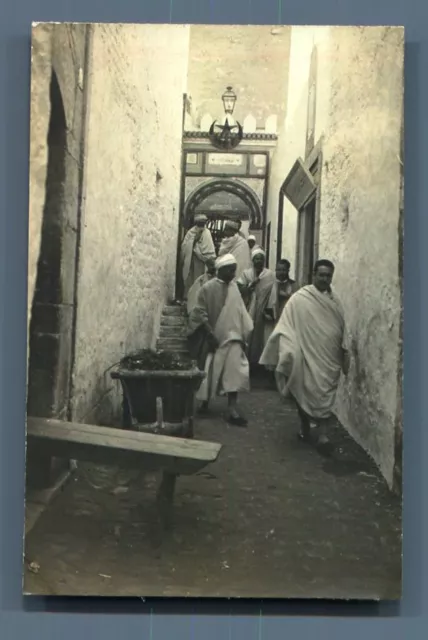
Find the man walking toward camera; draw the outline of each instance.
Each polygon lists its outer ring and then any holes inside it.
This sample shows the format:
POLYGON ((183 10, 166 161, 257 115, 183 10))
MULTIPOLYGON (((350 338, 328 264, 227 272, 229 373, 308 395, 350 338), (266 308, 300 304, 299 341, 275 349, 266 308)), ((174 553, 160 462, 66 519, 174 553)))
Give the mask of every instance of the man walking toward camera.
POLYGON ((277 325, 267 343, 260 360, 261 364, 275 371, 278 390, 284 397, 291 396, 296 403, 301 423, 299 438, 305 441, 311 441, 311 423, 316 423, 318 435, 317 443, 321 449, 327 452, 331 449, 326 430, 331 419, 341 372, 346 376, 349 370, 349 355, 347 347, 345 319, 342 304, 331 286, 335 268, 330 260, 318 260, 315 265, 313 275, 313 284, 303 287, 291 296, 284 309, 277 325))
POLYGON ((226 254, 216 260, 217 276, 208 282, 200 289, 196 303, 189 315, 188 328, 189 350, 193 358, 197 360, 199 368, 205 370, 207 375, 196 396, 202 403, 199 413, 208 411, 209 400, 217 396, 228 396, 228 423, 238 426, 247 426, 247 420, 238 410, 238 392, 249 390, 249 365, 245 352, 249 337, 253 328, 253 322, 247 311, 240 292, 235 280, 237 264, 236 258, 230 254, 226 254))

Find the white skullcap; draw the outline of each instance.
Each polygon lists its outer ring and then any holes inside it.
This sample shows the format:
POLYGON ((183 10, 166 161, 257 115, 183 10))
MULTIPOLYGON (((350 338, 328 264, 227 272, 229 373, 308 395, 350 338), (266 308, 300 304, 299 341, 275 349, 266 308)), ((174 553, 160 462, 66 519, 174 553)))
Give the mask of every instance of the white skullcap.
POLYGON ((254 249, 253 250, 251 253, 251 257, 253 258, 257 255, 261 255, 265 256, 266 255, 264 250, 262 248, 258 247, 254 249))
POLYGON ((194 221, 196 222, 200 222, 204 221, 205 223, 208 219, 207 216, 204 214, 196 214, 194 217, 194 221))
POLYGON ((248 237, 248 241, 251 240, 252 240, 256 241, 256 237, 253 235, 249 235, 248 237))
POLYGON ((216 263, 215 261, 215 266, 217 270, 225 266, 234 265, 238 264, 235 258, 232 253, 231 255, 230 253, 217 258, 216 263))

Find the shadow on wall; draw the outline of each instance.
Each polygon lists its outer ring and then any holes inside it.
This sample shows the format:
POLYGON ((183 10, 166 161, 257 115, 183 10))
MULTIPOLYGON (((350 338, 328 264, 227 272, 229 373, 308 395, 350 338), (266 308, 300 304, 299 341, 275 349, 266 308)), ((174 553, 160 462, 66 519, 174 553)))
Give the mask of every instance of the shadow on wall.
MULTIPOLYGON (((48 133, 48 161, 40 251, 37 268, 36 283, 32 306, 29 339, 29 358, 27 411, 30 416, 66 418, 69 390, 69 376, 71 361, 71 327, 72 309, 63 304, 61 277, 61 270, 63 247, 63 219, 64 187, 66 176, 66 119, 61 93, 56 74, 52 72, 50 87, 50 103, 51 109, 48 133)), ((29 477, 34 479, 37 484, 49 484, 53 474, 63 470, 65 463, 48 459, 33 461, 29 454, 29 477)))

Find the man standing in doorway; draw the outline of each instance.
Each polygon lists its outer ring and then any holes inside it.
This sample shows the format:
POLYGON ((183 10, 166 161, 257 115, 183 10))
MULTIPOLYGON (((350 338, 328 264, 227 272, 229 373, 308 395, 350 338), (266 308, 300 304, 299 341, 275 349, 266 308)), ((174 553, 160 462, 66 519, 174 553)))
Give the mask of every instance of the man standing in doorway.
POLYGON ((224 231, 224 236, 219 249, 219 257, 223 256, 227 254, 231 254, 235 257, 236 263, 236 277, 239 278, 244 270, 251 268, 251 256, 249 247, 247 241, 239 232, 240 225, 238 221, 230 220, 225 222, 224 231))
POLYGON ((328 452, 330 448, 326 430, 331 419, 341 372, 346 376, 349 370, 349 356, 343 307, 337 295, 331 287, 335 267, 330 260, 318 260, 315 265, 313 275, 313 284, 303 287, 290 298, 285 307, 277 325, 268 341, 259 363, 275 371, 278 390, 284 397, 291 396, 296 403, 301 423, 299 438, 307 442, 311 440, 311 423, 316 424, 318 434, 317 443, 321 450, 328 452))
POLYGON ((238 228, 238 234, 243 238, 246 240, 247 240, 246 236, 242 230, 242 220, 238 219, 240 220, 237 220, 238 228))
POLYGON ((278 321, 286 304, 292 295, 298 290, 298 286, 295 280, 291 279, 289 275, 291 265, 287 259, 282 259, 277 262, 275 273, 276 277, 274 288, 275 305, 274 308, 274 317, 275 321, 278 321))
POLYGON ((215 260, 216 256, 214 244, 210 231, 206 228, 207 218, 204 214, 195 215, 194 225, 187 233, 182 243, 181 250, 181 256, 182 276, 184 288, 184 299, 186 299, 190 288, 198 277, 204 274, 207 261, 211 259, 215 260))
POLYGON ((255 248, 252 252, 252 257, 253 267, 243 272, 241 276, 237 279, 237 283, 254 324, 254 329, 251 335, 249 345, 248 354, 250 365, 254 370, 257 367, 268 337, 273 329, 273 318, 276 296, 272 294, 275 281, 275 274, 270 270, 265 267, 265 252, 260 248, 255 248))
POLYGON ((251 252, 255 249, 261 248, 260 245, 258 245, 256 241, 256 237, 253 235, 249 235, 247 241, 251 252))
POLYGON ((188 327, 189 349, 192 357, 196 359, 200 368, 205 370, 207 375, 195 397, 203 403, 199 412, 207 412, 210 399, 223 394, 228 397, 228 414, 227 419, 230 424, 238 426, 247 426, 247 421, 238 410, 238 393, 250 389, 249 375, 249 366, 245 351, 253 326, 252 320, 247 311, 238 287, 235 281, 237 263, 234 255, 226 254, 216 260, 217 276, 209 281, 200 289, 196 304, 189 315, 188 327))

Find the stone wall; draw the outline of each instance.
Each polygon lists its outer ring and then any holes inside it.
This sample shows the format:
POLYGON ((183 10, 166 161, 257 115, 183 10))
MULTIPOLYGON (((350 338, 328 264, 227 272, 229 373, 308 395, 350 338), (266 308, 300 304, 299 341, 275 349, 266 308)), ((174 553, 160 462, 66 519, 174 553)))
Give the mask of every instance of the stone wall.
POLYGON ((256 118, 258 128, 263 128, 266 120, 272 113, 281 118, 285 110, 284 91, 280 85, 285 73, 290 43, 290 27, 250 26, 233 26, 195 25, 190 27, 190 56, 188 86, 188 93, 192 101, 192 107, 197 124, 203 114, 208 113, 215 119, 223 115, 223 106, 221 96, 229 84, 238 95, 234 115, 241 123, 249 113, 256 118))
MULTIPOLYGON (((82 87, 78 86, 79 69, 83 70, 85 45, 85 26, 78 24, 51 24, 39 23, 33 27, 32 36, 30 157, 29 216, 28 302, 28 323, 30 318, 36 280, 42 228, 43 212, 45 204, 48 155, 48 131, 51 112, 50 95, 51 74, 55 73, 60 90, 66 125, 66 160, 65 207, 68 211, 65 216, 75 219, 77 206, 78 180, 77 176, 80 150, 82 118, 82 87)), ((70 266, 65 259, 63 269, 63 277, 66 278, 70 266)))
POLYGON ((73 416, 75 420, 109 423, 117 417, 121 398, 120 388, 111 381, 107 369, 116 363, 126 352, 154 345, 162 307, 174 289, 180 183, 183 101, 186 85, 188 50, 188 27, 167 25, 96 25, 93 32, 88 113, 82 243, 79 275, 76 356, 74 379, 73 416))
MULTIPOLYGON (((268 196, 267 220, 271 222, 271 255, 275 257, 277 249, 277 226, 280 192, 281 186, 297 158, 304 158, 308 100, 308 84, 311 54, 314 46, 318 47, 322 61, 318 71, 318 83, 323 85, 317 93, 317 110, 316 139, 318 139, 324 123, 323 115, 328 81, 329 58, 325 55, 326 43, 328 43, 329 27, 292 27, 289 60, 284 61, 283 81, 286 85, 287 105, 286 115, 279 121, 278 144, 272 156, 268 196)), ((291 275, 294 276, 295 266, 297 223, 297 212, 288 200, 281 196, 283 207, 282 257, 291 260, 291 275)))
MULTIPOLYGON (((81 173, 81 160, 83 97, 83 69, 85 62, 86 26, 77 24, 38 24, 33 29, 32 40, 31 114, 29 209, 28 298, 27 316, 28 326, 27 408, 29 415, 68 419, 70 384, 73 355, 73 329, 75 301, 75 263, 77 243, 77 223, 79 215, 79 189, 81 173)), ((36 454, 29 449, 27 459, 27 486, 48 487, 67 466, 67 462, 36 454)))
POLYGON ((28 408, 33 415, 54 416, 65 418, 68 408, 70 376, 72 357, 72 329, 74 308, 76 237, 78 213, 80 158, 82 135, 83 80, 82 74, 85 56, 86 26, 77 24, 39 24, 33 29, 32 48, 30 176, 28 294, 29 363, 28 372, 28 408))
POLYGON ((345 305, 349 327, 353 362, 350 375, 341 388, 338 399, 338 415, 351 432, 370 452, 391 485, 394 461, 395 422, 397 406, 400 327, 401 309, 399 266, 400 166, 400 133, 403 84, 403 31, 395 28, 364 28, 348 30, 336 28, 333 36, 331 98, 329 104, 329 120, 323 152, 322 202, 320 234, 320 254, 329 256, 338 266, 335 283, 345 305))
MULTIPOLYGON (((315 143, 322 138, 323 161, 321 183, 319 255, 333 260, 337 266, 334 284, 345 305, 353 359, 349 377, 339 390, 337 408, 338 416, 345 426, 376 460, 389 484, 392 484, 399 376, 401 303, 399 268, 400 178, 400 132, 403 83, 403 31, 397 28, 380 27, 370 28, 298 28, 293 28, 290 61, 288 110, 273 169, 274 175, 281 164, 284 179, 297 157, 305 155, 309 66, 313 44, 318 45, 318 65, 315 143)), ((297 211, 285 201, 282 256, 295 260, 297 211)))
POLYGON ((31 73, 30 141, 29 207, 28 269, 27 326, 29 325, 37 272, 37 265, 40 249, 41 233, 45 193, 45 185, 47 169, 47 138, 50 113, 49 90, 51 71, 52 30, 49 25, 40 24, 33 28, 31 58, 32 62, 31 73))

